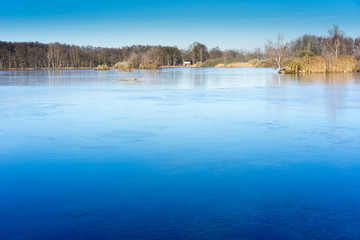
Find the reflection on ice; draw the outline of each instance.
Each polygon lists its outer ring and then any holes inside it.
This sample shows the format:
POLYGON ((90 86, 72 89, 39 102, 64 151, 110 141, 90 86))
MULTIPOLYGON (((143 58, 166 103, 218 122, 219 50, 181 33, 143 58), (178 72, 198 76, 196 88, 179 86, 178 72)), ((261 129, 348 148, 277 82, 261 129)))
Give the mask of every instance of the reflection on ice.
POLYGON ((145 70, 138 70, 134 72, 120 72, 117 70, 106 71, 82 70, 41 70, 9 71, 0 71, 1 80, 0 85, 37 86, 85 86, 89 87, 94 86, 112 87, 161 88, 179 89, 208 88, 231 88, 238 87, 271 86, 315 84, 360 84, 359 73, 301 74, 296 74, 278 75, 274 69, 244 68, 223 69, 221 68, 166 68, 156 72, 145 70), (132 82, 118 81, 122 79, 137 79, 140 81, 132 82))

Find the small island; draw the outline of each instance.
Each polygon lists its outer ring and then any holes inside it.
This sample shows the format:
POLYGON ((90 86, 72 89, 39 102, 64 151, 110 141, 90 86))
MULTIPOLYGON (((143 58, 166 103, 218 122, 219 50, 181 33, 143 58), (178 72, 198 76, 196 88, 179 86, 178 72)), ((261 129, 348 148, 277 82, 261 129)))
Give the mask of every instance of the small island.
POLYGON ((99 66, 95 68, 95 70, 102 71, 110 70, 110 66, 109 68, 106 64, 102 65, 99 65, 99 66))

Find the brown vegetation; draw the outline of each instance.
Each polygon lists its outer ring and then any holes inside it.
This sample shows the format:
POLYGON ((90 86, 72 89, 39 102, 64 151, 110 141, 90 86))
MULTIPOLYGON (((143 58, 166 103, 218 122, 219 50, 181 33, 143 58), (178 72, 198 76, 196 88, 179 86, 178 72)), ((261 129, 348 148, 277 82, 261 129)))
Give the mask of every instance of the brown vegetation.
POLYGON ((216 65, 215 68, 225 68, 225 66, 222 62, 221 64, 216 65))
POLYGON ((357 62, 354 56, 339 56, 337 57, 332 57, 327 59, 327 71, 330 72, 355 72, 357 69, 357 62))
POLYGON ((236 62, 234 63, 226 64, 222 64, 222 63, 215 66, 217 68, 230 68, 245 67, 254 67, 256 66, 249 62, 236 62))
POLYGON ((113 68, 118 69, 121 71, 133 71, 134 69, 133 64, 128 62, 120 62, 116 63, 113 67, 113 68))
POLYGON ((139 67, 139 69, 141 69, 154 70, 158 68, 159 67, 155 64, 140 64, 139 67))
POLYGON ((313 72, 322 73, 327 71, 327 67, 325 58, 320 56, 306 56, 302 58, 300 58, 301 68, 303 68, 298 70, 298 71, 313 72))
POLYGON ((236 63, 231 63, 226 65, 226 67, 230 68, 243 67, 254 67, 254 65, 253 65, 249 62, 234 62, 236 63))
POLYGON ((106 70, 110 70, 110 68, 106 65, 100 65, 96 68, 95 69, 95 70, 106 71, 106 70))
POLYGON ((328 72, 332 73, 341 72, 353 72, 357 71, 357 62, 354 56, 349 56, 327 57, 315 56, 307 56, 300 58, 292 58, 287 60, 284 64, 286 73, 323 73, 328 72))

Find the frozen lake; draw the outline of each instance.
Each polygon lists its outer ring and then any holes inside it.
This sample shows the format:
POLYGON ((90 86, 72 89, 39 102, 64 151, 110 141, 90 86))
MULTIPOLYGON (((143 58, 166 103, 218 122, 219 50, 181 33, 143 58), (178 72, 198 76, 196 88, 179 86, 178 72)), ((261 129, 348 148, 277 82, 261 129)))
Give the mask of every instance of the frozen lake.
POLYGON ((279 240, 286 239, 360 239, 360 74, 345 74, 279 75, 272 69, 240 68, 233 69, 195 68, 171 68, 154 72, 146 70, 126 73, 115 70, 102 72, 91 70, 56 70, 0 71, 0 240, 27 240, 132 239, 237 239, 246 240, 269 239, 279 240), (135 77, 138 81, 121 81, 135 77))

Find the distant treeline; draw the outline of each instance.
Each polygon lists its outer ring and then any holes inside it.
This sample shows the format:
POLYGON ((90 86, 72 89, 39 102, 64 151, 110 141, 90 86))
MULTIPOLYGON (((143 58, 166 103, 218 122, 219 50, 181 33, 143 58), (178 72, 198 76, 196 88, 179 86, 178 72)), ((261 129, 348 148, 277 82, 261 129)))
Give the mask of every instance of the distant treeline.
POLYGON ((140 65, 153 64, 160 66, 171 66, 182 65, 184 61, 189 61, 193 64, 200 62, 204 62, 209 59, 215 59, 220 58, 227 62, 242 61, 247 61, 255 58, 259 59, 263 59, 263 54, 260 49, 254 51, 236 50, 229 50, 223 51, 218 48, 209 49, 203 44, 195 42, 187 49, 183 50, 176 47, 164 46, 152 46, 136 45, 128 47, 116 48, 104 48, 88 46, 79 46, 56 43, 47 44, 36 42, 8 42, 0 41, 0 69, 23 68, 68 68, 95 67, 102 64, 112 66, 119 62, 131 62, 136 68, 140 65))
POLYGON ((106 48, 87 46, 79 46, 56 43, 47 44, 36 42, 8 42, 0 41, 0 69, 23 68, 68 68, 95 67, 99 65, 105 65, 112 66, 120 62, 130 62, 135 68, 144 65, 171 66, 182 65, 185 61, 198 66, 210 67, 223 64, 228 64, 236 62, 252 62, 259 66, 276 66, 281 67, 284 61, 290 58, 309 56, 335 57, 343 55, 350 55, 359 60, 360 56, 360 37, 356 38, 347 37, 335 24, 329 31, 328 36, 318 36, 306 34, 296 39, 289 42, 284 42, 282 38, 275 42, 268 41, 265 45, 264 50, 258 48, 253 51, 241 50, 220 50, 218 47, 210 49, 204 44, 196 42, 192 44, 186 49, 180 49, 176 47, 166 46, 151 46, 137 45, 119 48, 106 48))

